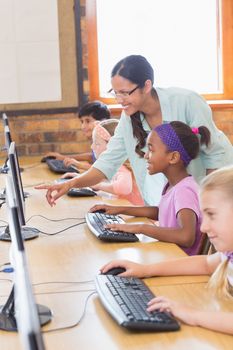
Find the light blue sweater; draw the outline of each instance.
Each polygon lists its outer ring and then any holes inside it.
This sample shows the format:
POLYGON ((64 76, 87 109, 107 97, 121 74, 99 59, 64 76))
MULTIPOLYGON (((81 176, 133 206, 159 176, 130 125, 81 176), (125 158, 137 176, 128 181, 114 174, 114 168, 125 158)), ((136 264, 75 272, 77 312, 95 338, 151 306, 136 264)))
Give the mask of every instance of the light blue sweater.
MULTIPOLYGON (((230 142, 223 132, 218 129, 214 123, 211 110, 205 100, 199 95, 192 91, 174 87, 165 89, 159 88, 156 89, 159 99, 161 107, 163 124, 176 120, 182 121, 192 127, 207 126, 211 133, 211 144, 208 148, 202 144, 198 158, 190 162, 188 170, 198 181, 206 174, 206 169, 212 169, 219 168, 225 165, 233 164, 233 148, 230 142)), ((140 191, 146 203, 150 205, 158 205, 161 196, 161 192, 165 182, 165 178, 162 174, 148 175, 146 167, 146 160, 138 156, 135 151, 137 141, 134 137, 130 117, 123 112, 114 135, 111 139, 106 150, 93 165, 97 169, 104 173, 107 178, 110 180, 127 158, 129 159, 140 191)), ((144 129, 149 132, 151 129, 142 114, 141 116, 142 124, 144 129)))

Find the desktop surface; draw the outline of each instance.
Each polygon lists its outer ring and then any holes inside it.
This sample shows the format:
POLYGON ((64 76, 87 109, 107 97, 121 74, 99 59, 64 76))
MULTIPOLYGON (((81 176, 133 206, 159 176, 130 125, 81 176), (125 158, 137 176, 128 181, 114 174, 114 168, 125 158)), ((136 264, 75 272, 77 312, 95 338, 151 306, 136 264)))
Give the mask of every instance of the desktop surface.
MULTIPOLYGON (((122 259, 126 258, 141 263, 151 263, 185 256, 184 252, 174 244, 159 242, 144 236, 140 242, 132 243, 108 243, 98 240, 89 230, 85 223, 53 236, 41 234, 39 238, 25 243, 31 275, 31 279, 34 284, 45 283, 33 286, 37 303, 47 305, 52 311, 54 316, 51 322, 42 329, 44 331, 74 324, 81 317, 86 299, 95 289, 94 280, 99 268, 107 262, 113 259, 122 259)), ((90 350, 96 349, 100 350, 105 349, 114 350, 118 349, 127 350, 132 349, 136 350, 153 349, 185 350, 189 348, 201 350, 212 349, 227 350, 233 348, 233 337, 197 327, 192 327, 181 324, 181 328, 178 332, 145 333, 131 332, 119 326, 103 307, 97 294, 93 294, 89 299, 84 317, 80 324, 73 328, 44 334, 45 346, 47 350, 75 350, 79 348, 90 350)), ((53 182, 58 176, 50 172, 46 164, 39 164, 34 160, 21 162, 25 169, 22 175, 24 187, 31 195, 26 200, 26 218, 39 214, 51 219, 71 219, 57 222, 47 220, 41 217, 33 217, 28 223, 46 232, 53 233, 78 223, 85 222, 84 217, 89 208, 97 202, 112 202, 100 196, 74 199, 67 196, 62 197, 54 208, 50 208, 45 199, 45 191, 34 190, 33 185, 43 182, 53 182)), ((179 301, 184 301, 194 306, 202 306, 206 308, 221 307, 225 305, 212 300, 209 292, 206 288, 207 276, 174 276, 145 279, 144 281, 156 295, 165 295, 179 301)), ((1 349, 8 350, 21 349, 18 334, 0 331, 0 337, 1 349)), ((1 280, 0 287, 0 306, 4 303, 11 288, 11 282, 1 280)), ((0 254, 0 263, 9 262, 9 243, 1 241, 0 254)), ((6 219, 6 209, 3 204, 0 214, 0 219, 6 219)), ((13 276, 8 274, 1 274, 1 279, 7 279, 13 276)), ((4 183, 4 175, 0 175, 1 189, 4 183)), ((125 204, 124 200, 115 202, 119 204, 125 204)))

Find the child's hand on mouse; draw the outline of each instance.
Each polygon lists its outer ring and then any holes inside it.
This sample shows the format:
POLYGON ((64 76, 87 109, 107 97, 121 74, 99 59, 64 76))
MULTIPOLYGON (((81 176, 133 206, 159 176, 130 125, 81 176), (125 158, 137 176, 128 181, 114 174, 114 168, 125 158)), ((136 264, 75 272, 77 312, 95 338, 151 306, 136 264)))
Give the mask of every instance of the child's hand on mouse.
POLYGON ((57 152, 50 152, 46 154, 45 157, 45 158, 48 157, 54 157, 55 159, 62 160, 65 158, 64 156, 57 152))
POLYGON ((95 205, 89 209, 89 212, 95 212, 101 210, 102 210, 107 214, 111 215, 115 215, 120 214, 120 207, 110 205, 102 204, 99 204, 95 205))
POLYGON ((121 274, 122 277, 136 277, 141 278, 146 277, 145 270, 145 265, 140 264, 136 263, 126 260, 116 260, 112 261, 102 267, 101 266, 100 272, 104 274, 105 273, 109 270, 113 268, 117 268, 121 267, 125 269, 126 271, 122 273, 121 274))

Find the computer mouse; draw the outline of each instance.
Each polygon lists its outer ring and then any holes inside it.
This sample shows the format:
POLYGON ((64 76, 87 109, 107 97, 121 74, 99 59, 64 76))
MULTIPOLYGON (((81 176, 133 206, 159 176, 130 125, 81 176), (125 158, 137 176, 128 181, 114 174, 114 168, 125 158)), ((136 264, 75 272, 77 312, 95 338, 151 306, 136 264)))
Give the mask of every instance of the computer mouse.
POLYGON ((92 212, 94 213, 105 213, 106 212, 105 209, 100 209, 98 210, 92 212))
POLYGON ((67 193, 68 196, 75 197, 88 197, 94 196, 98 195, 92 190, 88 188, 71 188, 67 193))
POLYGON ((41 161, 42 162, 46 162, 47 159, 56 159, 56 157, 54 156, 46 156, 42 158, 41 161))
POLYGON ((117 275, 122 273, 126 271, 126 269, 122 267, 115 267, 110 269, 106 272, 102 274, 106 275, 117 275))

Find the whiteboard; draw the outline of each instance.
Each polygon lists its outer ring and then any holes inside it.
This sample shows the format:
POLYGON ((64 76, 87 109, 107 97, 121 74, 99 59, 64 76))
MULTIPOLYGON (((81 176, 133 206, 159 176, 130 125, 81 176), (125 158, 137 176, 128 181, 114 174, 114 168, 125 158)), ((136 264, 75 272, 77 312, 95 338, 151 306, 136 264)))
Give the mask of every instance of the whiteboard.
POLYGON ((38 102, 57 101, 61 101, 61 85, 58 18, 57 0, 0 0, 0 104, 38 102))

